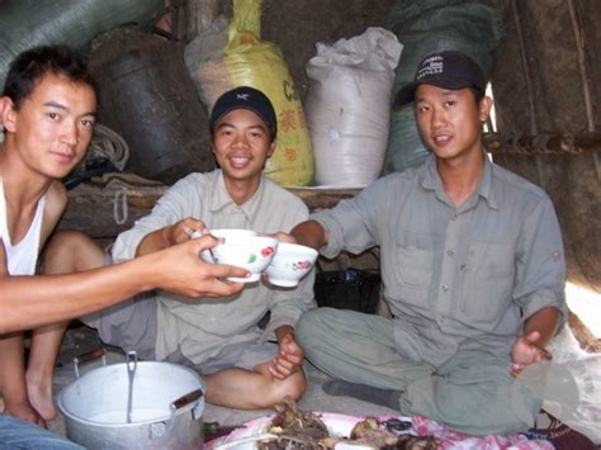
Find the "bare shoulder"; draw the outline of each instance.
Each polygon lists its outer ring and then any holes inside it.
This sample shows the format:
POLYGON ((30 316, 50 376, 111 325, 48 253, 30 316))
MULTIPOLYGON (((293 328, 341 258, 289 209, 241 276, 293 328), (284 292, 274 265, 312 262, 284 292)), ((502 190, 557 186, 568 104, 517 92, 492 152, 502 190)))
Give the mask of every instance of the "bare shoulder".
POLYGON ((48 236, 56 226, 66 207, 68 199, 67 191, 62 183, 58 181, 54 181, 49 188, 46 195, 46 202, 44 214, 43 229, 44 239, 48 236))
POLYGON ((68 197, 67 192, 63 184, 58 181, 54 181, 48 190, 46 197, 46 210, 47 214, 50 214, 60 216, 66 207, 68 201, 68 197))

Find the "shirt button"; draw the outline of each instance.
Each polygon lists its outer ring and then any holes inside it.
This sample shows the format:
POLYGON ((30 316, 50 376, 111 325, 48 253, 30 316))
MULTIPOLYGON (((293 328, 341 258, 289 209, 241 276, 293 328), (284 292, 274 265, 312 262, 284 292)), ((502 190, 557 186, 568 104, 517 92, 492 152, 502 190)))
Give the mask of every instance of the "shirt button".
POLYGON ((445 292, 447 292, 449 288, 448 285, 447 286, 446 284, 442 286, 442 290, 445 292))
POLYGON ((451 220, 454 221, 458 218, 458 215, 456 214, 452 214, 450 217, 451 220))
POLYGON ((448 249, 450 250, 447 250, 447 254, 448 256, 452 256, 454 255, 454 251, 452 249, 448 249))

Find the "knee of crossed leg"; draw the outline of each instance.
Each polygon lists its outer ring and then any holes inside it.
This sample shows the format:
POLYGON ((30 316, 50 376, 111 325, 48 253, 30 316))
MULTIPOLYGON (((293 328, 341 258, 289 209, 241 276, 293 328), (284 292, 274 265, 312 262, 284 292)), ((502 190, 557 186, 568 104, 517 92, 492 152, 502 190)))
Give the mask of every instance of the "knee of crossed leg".
POLYGON ((306 381, 303 373, 300 371, 279 382, 273 382, 270 391, 265 397, 266 403, 263 407, 271 407, 278 403, 282 402, 286 398, 290 398, 296 401, 300 399, 305 391, 306 387, 306 381))
POLYGON ((43 269, 44 273, 60 273, 84 270, 102 266, 104 263, 104 252, 93 240, 83 233, 76 231, 58 231, 48 243, 44 252, 43 259, 43 269))

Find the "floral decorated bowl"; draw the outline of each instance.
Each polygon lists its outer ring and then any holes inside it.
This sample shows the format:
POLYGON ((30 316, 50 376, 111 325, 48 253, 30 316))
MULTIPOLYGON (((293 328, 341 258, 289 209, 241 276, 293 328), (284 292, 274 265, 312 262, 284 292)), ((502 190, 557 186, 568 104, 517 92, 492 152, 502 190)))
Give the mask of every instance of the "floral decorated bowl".
POLYGON ((280 243, 274 258, 271 263, 267 268, 266 272, 272 285, 284 287, 293 287, 297 286, 300 280, 310 271, 314 264, 318 255, 317 251, 309 247, 301 245, 288 243, 280 243))
POLYGON ((227 228, 229 229, 223 228, 224 229, 211 229, 210 234, 216 237, 221 238, 227 241, 228 240, 241 239, 250 237, 257 236, 257 232, 249 229, 241 229, 227 228))
POLYGON ((226 240, 212 249, 212 251, 203 251, 201 256, 206 262, 236 266, 246 269, 252 274, 246 278, 231 277, 227 279, 230 281, 246 283, 256 282, 260 279, 260 275, 271 262, 278 247, 278 240, 270 237, 253 235, 218 234, 218 231, 212 229, 211 233, 218 237, 222 237, 226 240))

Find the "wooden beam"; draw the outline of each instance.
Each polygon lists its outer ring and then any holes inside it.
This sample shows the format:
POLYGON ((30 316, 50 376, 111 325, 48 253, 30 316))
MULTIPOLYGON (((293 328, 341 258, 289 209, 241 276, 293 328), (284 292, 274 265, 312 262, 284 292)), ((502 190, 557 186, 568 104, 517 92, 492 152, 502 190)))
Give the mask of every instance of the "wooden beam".
POLYGON ((341 200, 351 198, 361 191, 360 189, 334 188, 329 188, 325 189, 317 187, 295 187, 293 188, 288 188, 289 192, 293 193, 303 200, 311 212, 312 211, 323 209, 332 208, 341 200))
POLYGON ((495 133, 488 133, 484 135, 484 142, 488 151, 492 153, 507 153, 519 155, 562 154, 580 154, 593 153, 601 150, 601 133, 585 133, 574 136, 569 134, 561 135, 549 135, 527 136, 510 137, 495 133))
MULTIPOLYGON (((59 229, 73 229, 82 231, 96 239, 115 238, 119 233, 131 228, 136 220, 150 213, 155 203, 164 193, 168 189, 166 185, 134 176, 130 174, 118 174, 107 174, 91 183, 81 184, 69 192, 69 203, 64 216, 59 224, 59 229)), ((357 194, 361 189, 353 189, 291 188, 288 190, 303 200, 311 211, 335 206, 341 199, 350 198, 357 194)))
MULTIPOLYGON (((160 183, 127 174, 107 174, 90 184, 82 184, 69 192, 70 201, 65 215, 59 225, 59 229, 77 229, 85 232, 94 238, 102 239, 113 238, 121 232, 131 228, 137 219, 149 213, 156 202, 164 193, 168 187, 160 183)), ((578 155, 590 153, 595 156, 601 148, 601 133, 586 133, 576 136, 565 135, 543 136, 523 136, 511 139, 499 134, 485 134, 484 139, 487 149, 493 154, 509 154, 519 156, 549 154, 571 154, 578 155)), ((296 187, 288 189, 303 200, 311 211, 334 207, 340 200, 354 197, 361 189, 306 187, 296 187)))

